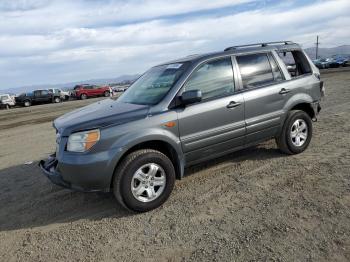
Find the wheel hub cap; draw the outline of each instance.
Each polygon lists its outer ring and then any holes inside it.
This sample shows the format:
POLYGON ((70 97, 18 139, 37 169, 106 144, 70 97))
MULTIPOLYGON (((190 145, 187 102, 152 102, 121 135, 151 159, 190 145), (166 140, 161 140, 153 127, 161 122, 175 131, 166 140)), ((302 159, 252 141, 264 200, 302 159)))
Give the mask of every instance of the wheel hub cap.
POLYGON ((165 173, 162 167, 157 164, 153 163, 149 163, 142 166, 134 173, 132 178, 131 185, 131 190, 134 197, 138 200, 142 202, 148 202, 152 201, 156 199, 161 195, 164 190, 166 183, 166 178, 165 173))
POLYGON ((305 120, 301 119, 297 119, 293 124, 291 128, 291 132, 290 134, 293 145, 299 147, 303 145, 306 142, 308 134, 308 128, 306 123, 305 120))

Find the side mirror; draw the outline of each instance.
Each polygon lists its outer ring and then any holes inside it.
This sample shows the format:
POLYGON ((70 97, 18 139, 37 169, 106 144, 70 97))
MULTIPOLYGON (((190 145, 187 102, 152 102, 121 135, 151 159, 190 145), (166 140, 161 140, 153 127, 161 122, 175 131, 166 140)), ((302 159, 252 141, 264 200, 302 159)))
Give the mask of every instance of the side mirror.
POLYGON ((200 102, 202 99, 202 92, 199 90, 190 90, 182 93, 181 98, 181 104, 184 105, 192 104, 198 102, 200 102))

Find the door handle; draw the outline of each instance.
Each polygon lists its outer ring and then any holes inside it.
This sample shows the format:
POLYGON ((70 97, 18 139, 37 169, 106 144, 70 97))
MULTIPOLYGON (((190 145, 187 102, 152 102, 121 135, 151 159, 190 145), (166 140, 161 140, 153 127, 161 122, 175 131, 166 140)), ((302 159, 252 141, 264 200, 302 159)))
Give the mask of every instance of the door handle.
POLYGON ((290 90, 288 89, 282 88, 279 93, 280 94, 286 94, 290 92, 290 90))
POLYGON ((230 101, 230 103, 225 107, 230 108, 234 108, 241 105, 241 103, 240 102, 230 101))

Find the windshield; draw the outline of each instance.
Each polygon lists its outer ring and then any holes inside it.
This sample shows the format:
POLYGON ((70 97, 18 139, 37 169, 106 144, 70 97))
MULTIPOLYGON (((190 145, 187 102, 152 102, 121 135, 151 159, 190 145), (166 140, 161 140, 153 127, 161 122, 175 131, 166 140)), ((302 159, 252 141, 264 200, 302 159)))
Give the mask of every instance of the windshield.
POLYGON ((133 84, 132 84, 118 100, 125 103, 139 104, 146 105, 153 105, 159 103, 168 92, 174 85, 180 77, 184 71, 187 64, 185 63, 177 63, 171 64, 158 66, 152 68, 144 74, 133 84))

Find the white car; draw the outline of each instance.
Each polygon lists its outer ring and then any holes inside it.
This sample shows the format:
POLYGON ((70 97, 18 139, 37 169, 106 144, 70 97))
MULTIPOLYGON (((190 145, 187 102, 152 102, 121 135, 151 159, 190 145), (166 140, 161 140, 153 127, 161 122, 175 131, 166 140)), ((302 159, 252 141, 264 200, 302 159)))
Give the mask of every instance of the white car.
POLYGON ((8 94, 0 94, 0 107, 2 108, 9 109, 11 107, 15 106, 15 98, 12 96, 8 94))
POLYGON ((60 94, 61 99, 64 100, 69 100, 70 96, 70 92, 68 91, 64 91, 60 89, 54 88, 49 89, 47 90, 50 91, 50 92, 60 94))

